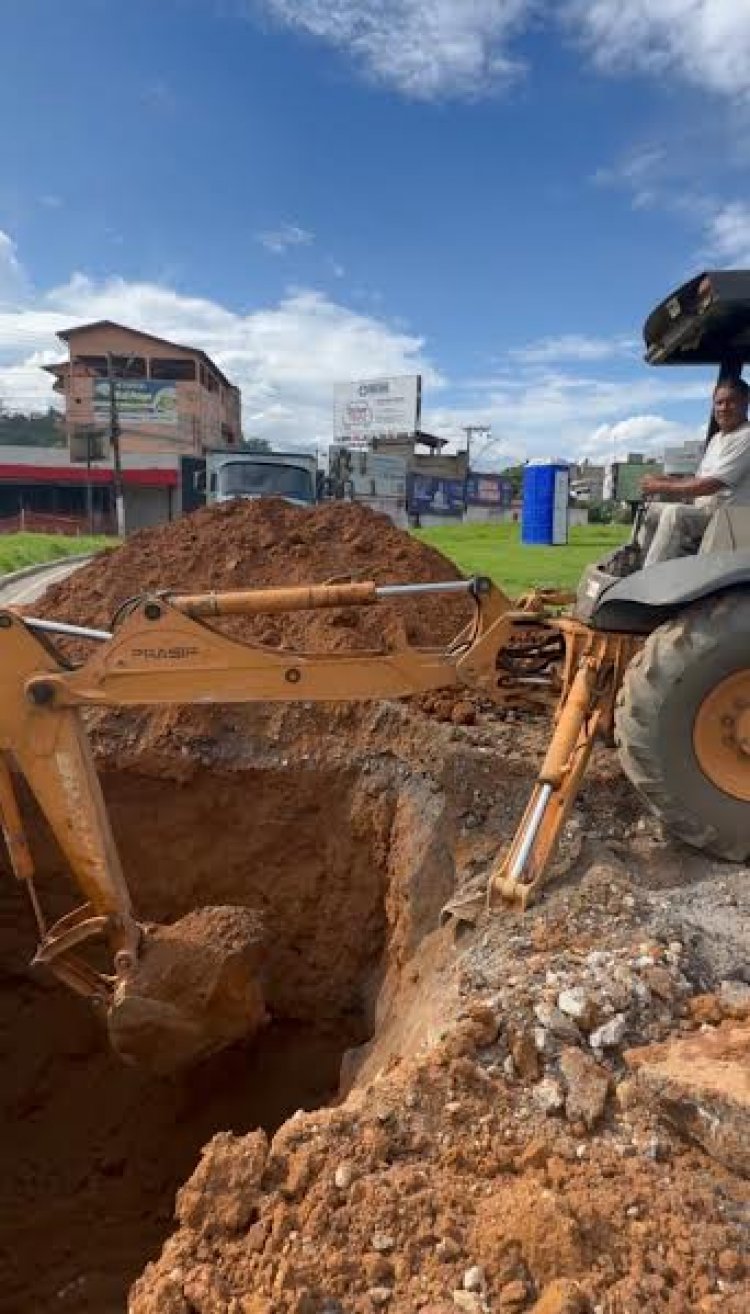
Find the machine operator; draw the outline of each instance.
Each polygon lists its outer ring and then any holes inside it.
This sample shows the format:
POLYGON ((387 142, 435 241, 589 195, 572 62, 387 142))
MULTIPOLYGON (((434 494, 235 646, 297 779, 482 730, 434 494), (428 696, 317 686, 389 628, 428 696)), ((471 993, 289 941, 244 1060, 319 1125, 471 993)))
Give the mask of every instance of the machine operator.
POLYGON ((648 507, 637 538, 644 554, 643 567, 698 551, 703 534, 714 512, 723 505, 750 507, 750 424, 748 420, 750 389, 743 379, 721 380, 714 391, 713 409, 717 430, 709 443, 695 475, 681 478, 650 476, 643 480, 641 487, 644 494, 684 499, 652 502, 648 507))

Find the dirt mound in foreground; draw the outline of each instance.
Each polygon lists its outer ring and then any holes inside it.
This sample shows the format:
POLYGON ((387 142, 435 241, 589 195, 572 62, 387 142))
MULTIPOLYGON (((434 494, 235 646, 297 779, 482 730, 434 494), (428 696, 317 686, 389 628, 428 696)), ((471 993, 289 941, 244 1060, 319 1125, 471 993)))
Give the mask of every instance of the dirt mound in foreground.
POLYGON ((521 1117, 513 1089, 469 1055, 452 1060, 441 1054, 385 1079, 342 1107, 294 1117, 268 1142, 259 1131, 243 1138, 221 1134, 205 1149, 196 1173, 177 1195, 178 1230, 130 1293, 129 1314, 370 1314, 374 1311, 485 1314, 680 1314, 684 1312, 737 1314, 748 1308, 742 1230, 723 1201, 741 1207, 742 1188, 725 1172, 706 1173, 697 1152, 659 1134, 643 1112, 632 1115, 632 1142, 614 1132, 594 1139, 557 1121, 521 1117))
MULTIPOLYGON (((111 553, 103 554, 49 591, 35 610, 44 616, 93 627, 108 628, 116 611, 129 597, 161 590, 193 592, 316 583, 350 578, 385 583, 435 582, 460 578, 459 572, 443 555, 394 526, 388 518, 356 503, 335 503, 301 510, 277 498, 252 502, 239 500, 206 508, 172 523, 141 531, 111 553)), ((471 604, 465 599, 446 596, 417 598, 393 604, 221 621, 221 627, 236 638, 291 648, 328 651, 380 649, 405 637, 418 646, 439 646, 450 641, 471 615, 471 604)))

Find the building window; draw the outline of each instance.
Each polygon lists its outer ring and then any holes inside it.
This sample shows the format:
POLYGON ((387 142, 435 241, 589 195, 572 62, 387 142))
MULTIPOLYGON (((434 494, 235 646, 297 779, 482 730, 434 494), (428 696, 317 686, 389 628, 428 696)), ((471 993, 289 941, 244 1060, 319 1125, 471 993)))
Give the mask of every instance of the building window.
MULTIPOLYGON (((112 370, 114 378, 146 378, 146 362, 144 357, 119 355, 112 355, 112 370)), ((73 369, 82 366, 96 377, 108 377, 108 357, 104 355, 74 355, 72 359, 73 369)))
POLYGON ((74 371, 77 366, 83 366, 97 377, 106 377, 108 372, 107 356, 81 355, 72 356, 72 363, 74 371))
POLYGON ((132 355, 113 355, 112 360, 113 373, 116 378, 146 378, 146 361, 144 357, 132 355))
POLYGON ((193 360, 182 358, 151 358, 150 365, 150 378, 157 380, 195 381, 196 375, 196 366, 193 360))
POLYGON ((215 393, 219 391, 220 387, 218 379, 205 366, 200 365, 200 381, 204 388, 211 392, 215 393))

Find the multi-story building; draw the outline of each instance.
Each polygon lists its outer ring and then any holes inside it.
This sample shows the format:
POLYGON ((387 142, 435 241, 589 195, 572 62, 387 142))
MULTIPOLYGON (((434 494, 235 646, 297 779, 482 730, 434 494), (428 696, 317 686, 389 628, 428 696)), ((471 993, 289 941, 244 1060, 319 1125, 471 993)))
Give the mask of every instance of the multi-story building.
POLYGON ((186 346, 103 319, 58 333, 70 352, 66 361, 43 367, 55 376, 55 390, 65 397, 65 420, 72 461, 86 459, 87 447, 97 434, 108 435, 113 412, 120 430, 122 455, 156 452, 198 456, 208 448, 226 448, 241 444, 241 412, 240 391, 202 350, 186 346))
POLYGON ((127 531, 172 519, 182 512, 184 488, 199 457, 209 448, 231 449, 241 445, 240 392, 204 352, 106 320, 74 327, 59 334, 69 351, 68 360, 43 367, 55 377, 54 389, 65 398, 63 428, 68 447, 0 447, 0 531, 22 526, 84 531, 88 528, 112 532, 114 526, 114 476, 111 438, 113 418, 119 430, 125 517, 127 531))
POLYGON ((570 472, 570 489, 572 497, 581 503, 596 504, 604 501, 604 488, 606 472, 605 464, 598 465, 585 461, 580 464, 572 466, 570 472))

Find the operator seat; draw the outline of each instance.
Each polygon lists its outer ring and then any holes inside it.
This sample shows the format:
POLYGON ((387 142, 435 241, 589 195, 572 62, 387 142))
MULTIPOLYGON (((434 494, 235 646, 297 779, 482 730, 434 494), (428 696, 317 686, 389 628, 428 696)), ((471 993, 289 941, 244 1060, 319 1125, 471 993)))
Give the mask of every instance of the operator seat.
POLYGON ((718 509, 711 518, 698 548, 686 553, 672 563, 663 563, 646 571, 643 567, 640 550, 633 540, 613 550, 601 560, 586 567, 579 581, 573 615, 585 623, 591 623, 603 596, 613 584, 636 575, 650 574, 653 569, 663 572, 666 565, 707 555, 740 553, 746 557, 750 551, 750 506, 723 506, 718 509))
POLYGON ((750 506, 726 506, 718 509, 712 517, 704 533, 699 549, 699 554, 736 551, 750 548, 750 506))

